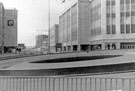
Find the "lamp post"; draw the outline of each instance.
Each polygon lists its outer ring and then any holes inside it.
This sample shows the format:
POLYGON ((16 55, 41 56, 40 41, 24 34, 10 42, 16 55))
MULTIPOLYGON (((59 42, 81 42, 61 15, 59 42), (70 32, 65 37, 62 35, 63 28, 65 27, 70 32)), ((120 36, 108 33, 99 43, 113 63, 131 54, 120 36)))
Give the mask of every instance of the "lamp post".
POLYGON ((48 0, 48 51, 50 54, 50 0, 48 0))

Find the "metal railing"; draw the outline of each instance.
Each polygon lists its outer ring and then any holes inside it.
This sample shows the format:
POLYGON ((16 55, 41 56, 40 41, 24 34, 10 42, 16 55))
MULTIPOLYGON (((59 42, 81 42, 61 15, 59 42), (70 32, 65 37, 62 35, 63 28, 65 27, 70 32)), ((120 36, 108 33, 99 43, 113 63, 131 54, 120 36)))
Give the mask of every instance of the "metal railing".
POLYGON ((0 91, 135 91, 135 78, 101 78, 83 77, 0 77, 0 91))

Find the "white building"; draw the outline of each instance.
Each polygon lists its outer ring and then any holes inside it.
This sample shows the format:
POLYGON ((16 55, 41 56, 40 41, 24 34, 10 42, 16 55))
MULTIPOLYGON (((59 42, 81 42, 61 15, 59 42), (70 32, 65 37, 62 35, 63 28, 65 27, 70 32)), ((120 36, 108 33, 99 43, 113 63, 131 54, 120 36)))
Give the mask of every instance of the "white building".
POLYGON ((58 38, 58 31, 59 27, 58 24, 55 24, 50 30, 50 52, 54 53, 57 52, 57 48, 58 38))
POLYGON ((90 42, 89 41, 90 32, 89 30, 91 18, 90 20, 90 11, 91 13, 90 5, 90 1, 88 0, 75 0, 61 15, 59 18, 59 43, 62 43, 62 50, 65 51, 75 51, 86 50, 86 49, 90 42))
POLYGON ((89 39, 91 45, 91 49, 94 50, 99 50, 120 49, 128 49, 135 48, 135 0, 92 0, 91 4, 92 16, 92 26, 90 30, 91 32, 91 36, 89 39))

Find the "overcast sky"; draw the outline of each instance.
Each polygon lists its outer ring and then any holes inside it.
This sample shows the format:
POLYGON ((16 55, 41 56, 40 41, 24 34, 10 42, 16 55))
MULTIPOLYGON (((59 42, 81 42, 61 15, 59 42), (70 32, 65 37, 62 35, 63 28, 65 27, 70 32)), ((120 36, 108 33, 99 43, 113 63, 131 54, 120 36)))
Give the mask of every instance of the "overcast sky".
MULTIPOLYGON (((35 45, 35 36, 42 33, 44 34, 48 32, 44 30, 47 30, 48 28, 48 0, 0 0, 0 3, 1 1, 4 5, 4 8, 16 8, 18 11, 18 43, 25 43, 27 47, 28 46, 32 46, 35 45), (42 32, 40 31, 35 31, 38 30, 43 30, 42 32)), ((58 18, 60 14, 60 12, 62 12, 65 7, 65 5, 69 4, 71 2, 70 0, 65 3, 60 3, 60 0, 50 0, 51 4, 50 8, 51 14, 51 26, 53 26, 53 24, 58 23, 58 18)))

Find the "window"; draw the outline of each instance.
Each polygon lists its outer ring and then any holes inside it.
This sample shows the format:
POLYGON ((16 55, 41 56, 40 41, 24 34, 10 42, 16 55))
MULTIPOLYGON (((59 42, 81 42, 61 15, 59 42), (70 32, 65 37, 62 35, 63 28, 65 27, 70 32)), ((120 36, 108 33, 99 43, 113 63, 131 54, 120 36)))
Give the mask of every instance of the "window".
POLYGON ((123 34, 125 29, 125 25, 123 24, 121 24, 120 28, 121 26, 121 34, 123 34))
POLYGON ((116 26, 114 25, 112 25, 112 34, 116 34, 116 26))
POLYGON ((115 18, 115 13, 112 13, 112 18, 115 18))
POLYGON ((130 12, 126 12, 126 17, 130 17, 130 12))
POLYGON ((110 34, 110 25, 107 25, 107 34, 110 34))
POLYGON ((110 18, 110 14, 107 14, 107 18, 110 18))
POLYGON ((107 0, 106 5, 109 6, 110 6, 110 0, 107 0))
POLYGON ((131 11, 131 16, 135 16, 135 11, 131 11))
POLYGON ((131 32, 134 33, 135 33, 135 24, 131 24, 131 32))
POLYGON ((124 0, 120 0, 120 4, 124 4, 124 0))
POLYGON ((130 24, 127 24, 126 27, 126 33, 130 33, 130 24))
MULTIPOLYGON (((126 4, 129 4, 130 2, 130 0, 126 0, 126 4)), ((123 1, 124 1, 125 0, 123 0, 123 1)))
POLYGON ((122 17, 124 17, 124 12, 121 12, 120 15, 122 17))
POLYGON ((111 4, 112 6, 115 5, 115 0, 112 0, 111 4))
POLYGON ((135 3, 135 0, 131 0, 131 3, 135 3))

